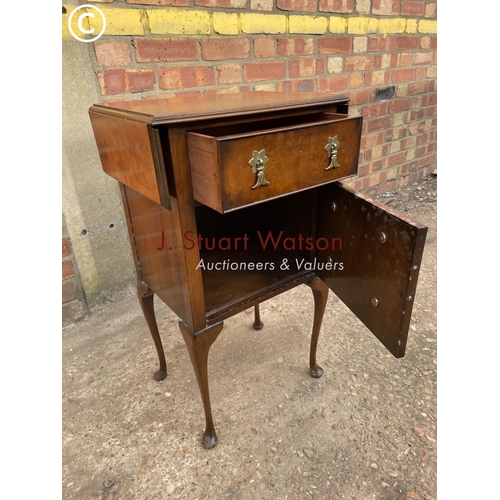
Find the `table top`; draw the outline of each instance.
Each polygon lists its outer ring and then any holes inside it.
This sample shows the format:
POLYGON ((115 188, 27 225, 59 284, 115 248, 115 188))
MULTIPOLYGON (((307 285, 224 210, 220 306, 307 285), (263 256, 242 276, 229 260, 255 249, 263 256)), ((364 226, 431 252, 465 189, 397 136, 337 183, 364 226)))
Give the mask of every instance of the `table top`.
POLYGON ((203 119, 236 116, 262 113, 284 109, 310 107, 350 102, 345 95, 330 94, 255 91, 226 94, 215 94, 195 96, 179 96, 171 98, 131 101, 115 101, 92 106, 91 110, 101 113, 122 116, 156 125, 170 123, 180 123, 203 119))

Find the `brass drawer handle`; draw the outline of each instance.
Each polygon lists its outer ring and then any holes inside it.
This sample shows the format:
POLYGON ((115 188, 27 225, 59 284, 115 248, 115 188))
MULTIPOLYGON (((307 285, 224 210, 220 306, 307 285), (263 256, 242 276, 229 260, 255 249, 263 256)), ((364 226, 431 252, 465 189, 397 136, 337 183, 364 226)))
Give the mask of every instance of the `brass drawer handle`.
POLYGON ((269 158, 265 155, 265 151, 263 148, 260 152, 255 150, 254 149, 252 157, 248 163, 252 168, 252 172, 257 175, 257 180, 255 184, 251 189, 254 189, 260 186, 265 186, 269 184, 269 181, 265 178, 264 173, 265 166, 269 162, 269 158))
POLYGON ((340 166, 337 160, 338 149, 341 143, 338 141, 338 137, 334 136, 333 138, 331 137, 328 138, 328 142, 324 149, 327 151, 330 162, 329 166, 324 169, 329 170, 333 168, 337 168, 340 166))

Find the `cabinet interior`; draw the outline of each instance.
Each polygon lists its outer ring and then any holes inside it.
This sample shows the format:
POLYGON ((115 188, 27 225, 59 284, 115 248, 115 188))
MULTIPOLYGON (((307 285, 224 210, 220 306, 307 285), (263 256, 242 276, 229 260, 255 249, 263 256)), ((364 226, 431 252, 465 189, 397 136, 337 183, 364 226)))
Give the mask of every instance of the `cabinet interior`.
MULTIPOLYGON (((245 303, 249 304, 275 295, 274 291, 291 284, 311 273, 302 267, 299 271, 294 259, 309 261, 314 253, 306 248, 306 238, 313 238, 315 231, 315 218, 316 196, 314 189, 223 214, 219 213, 203 205, 195 207, 197 229, 200 240, 196 242, 199 246, 207 318, 223 317, 236 307, 245 303), (280 269, 284 259, 288 259, 289 269, 280 269), (260 269, 256 268, 260 262, 260 269)), ((190 239, 195 243, 196 238, 193 234, 190 239)))

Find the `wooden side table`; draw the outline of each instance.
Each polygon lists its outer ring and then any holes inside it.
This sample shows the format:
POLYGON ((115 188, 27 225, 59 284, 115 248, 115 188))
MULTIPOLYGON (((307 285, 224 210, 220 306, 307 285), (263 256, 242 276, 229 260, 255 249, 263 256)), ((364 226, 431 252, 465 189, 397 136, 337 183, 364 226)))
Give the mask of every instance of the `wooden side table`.
POLYGON ((348 99, 343 96, 302 93, 251 92, 247 93, 124 102, 92 106, 89 112, 104 171, 119 181, 137 274, 139 300, 157 349, 160 365, 154 376, 157 381, 165 378, 168 370, 153 308, 153 293, 159 296, 180 318, 179 323, 199 385, 206 418, 203 446, 211 449, 217 442, 211 411, 207 367, 208 351, 222 329, 224 320, 248 308, 255 307, 254 329, 262 328, 258 303, 305 283, 313 290, 315 308, 310 351, 310 374, 319 378, 324 371, 316 362, 316 347, 329 289, 335 292, 396 358, 404 355, 414 296, 427 229, 419 223, 337 182, 357 174, 362 118, 348 116, 348 99))

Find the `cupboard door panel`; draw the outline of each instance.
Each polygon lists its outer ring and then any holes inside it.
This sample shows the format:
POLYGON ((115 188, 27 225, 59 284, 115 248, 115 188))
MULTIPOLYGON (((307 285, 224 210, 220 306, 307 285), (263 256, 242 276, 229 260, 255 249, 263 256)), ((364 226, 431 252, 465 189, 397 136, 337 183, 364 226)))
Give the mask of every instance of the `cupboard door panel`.
POLYGON ((316 272, 329 287, 369 329, 396 358, 404 356, 412 310, 427 228, 409 217, 390 208, 341 184, 320 187, 318 199, 318 212, 317 241, 324 247, 322 237, 329 241, 338 237, 336 249, 317 250, 316 255, 318 262, 332 262, 331 269, 316 272))

